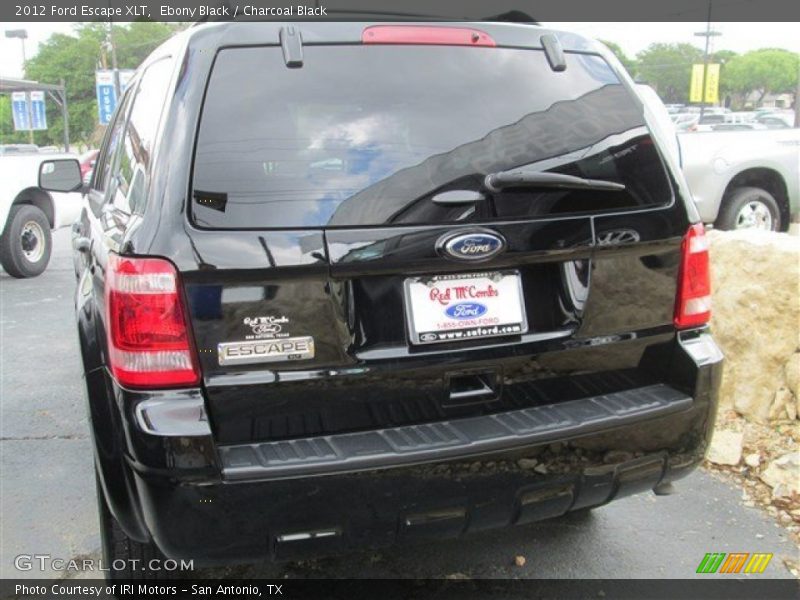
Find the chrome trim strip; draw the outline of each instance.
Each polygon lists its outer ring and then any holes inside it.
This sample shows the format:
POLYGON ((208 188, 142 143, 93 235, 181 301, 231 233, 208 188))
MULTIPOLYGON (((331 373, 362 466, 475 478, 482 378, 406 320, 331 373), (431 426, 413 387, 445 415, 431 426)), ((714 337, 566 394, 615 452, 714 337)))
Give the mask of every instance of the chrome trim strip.
POLYGON ((218 343, 218 363, 223 366, 230 365, 249 364, 288 361, 305 360, 314 358, 315 354, 314 338, 310 335, 301 337, 275 338, 245 341, 218 343))
POLYGON ((151 399, 142 401, 136 406, 135 415, 138 426, 145 432, 152 435, 164 437, 180 437, 211 436, 211 431, 202 397, 194 398, 151 399))
POLYGON ((277 541, 282 543, 314 539, 340 536, 341 532, 337 529, 332 529, 330 530, 323 530, 303 532, 299 532, 290 534, 277 535, 277 541))

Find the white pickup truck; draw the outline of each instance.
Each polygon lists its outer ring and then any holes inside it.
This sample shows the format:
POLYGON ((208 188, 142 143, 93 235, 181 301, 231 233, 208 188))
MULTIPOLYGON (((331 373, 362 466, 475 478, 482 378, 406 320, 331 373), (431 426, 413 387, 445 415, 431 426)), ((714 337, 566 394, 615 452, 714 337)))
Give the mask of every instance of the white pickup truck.
POLYGON ((62 158, 76 158, 73 154, 34 153, 0 154, 0 244, 0 262, 8 274, 18 278, 33 277, 42 273, 49 263, 52 245, 51 230, 72 224, 80 213, 81 199, 80 194, 58 193, 48 193, 39 188, 39 173, 41 164, 46 161, 62 158))
POLYGON ((643 101, 649 122, 672 140, 669 150, 680 165, 702 220, 721 229, 738 229, 753 228, 778 231, 787 231, 791 219, 800 209, 800 129, 700 132, 677 134, 665 107, 655 92, 649 86, 638 84, 636 88, 643 101))
POLYGON ((800 203, 800 129, 706 132, 678 134, 682 169, 701 218, 721 229, 755 228, 778 231, 788 231, 791 216, 797 214, 800 203))

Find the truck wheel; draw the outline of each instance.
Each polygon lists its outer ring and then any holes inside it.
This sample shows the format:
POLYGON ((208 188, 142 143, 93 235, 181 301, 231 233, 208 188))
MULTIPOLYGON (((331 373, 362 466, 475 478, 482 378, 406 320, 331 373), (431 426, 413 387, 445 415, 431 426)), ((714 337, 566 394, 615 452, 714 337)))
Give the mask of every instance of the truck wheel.
POLYGON ((96 489, 100 523, 101 544, 103 564, 106 569, 106 579, 111 580, 162 580, 170 578, 170 571, 163 570, 165 557, 152 542, 144 544, 136 541, 127 536, 109 510, 99 479, 96 472, 96 489), (159 564, 150 564, 155 559, 159 564))
POLYGON ((49 262, 52 248, 50 225, 44 213, 37 207, 25 204, 12 206, 9 212, 5 229, 0 237, 0 262, 8 274, 16 278, 25 278, 38 276, 45 270, 49 262))
POLYGON ((723 230, 754 229, 769 231, 780 231, 781 227, 780 211, 777 202, 773 196, 765 190, 754 187, 742 187, 737 189, 725 200, 715 223, 716 227, 723 230))

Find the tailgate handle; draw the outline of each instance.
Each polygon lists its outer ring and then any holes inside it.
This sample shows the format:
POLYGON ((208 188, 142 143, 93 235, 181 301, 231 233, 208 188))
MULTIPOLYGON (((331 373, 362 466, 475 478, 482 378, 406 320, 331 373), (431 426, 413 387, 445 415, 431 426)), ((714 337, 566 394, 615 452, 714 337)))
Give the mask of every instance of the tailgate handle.
POLYGON ((474 401, 485 401, 490 399, 494 399, 497 395, 497 375, 493 372, 470 374, 455 376, 451 376, 449 382, 449 401, 459 403, 468 403, 474 401))

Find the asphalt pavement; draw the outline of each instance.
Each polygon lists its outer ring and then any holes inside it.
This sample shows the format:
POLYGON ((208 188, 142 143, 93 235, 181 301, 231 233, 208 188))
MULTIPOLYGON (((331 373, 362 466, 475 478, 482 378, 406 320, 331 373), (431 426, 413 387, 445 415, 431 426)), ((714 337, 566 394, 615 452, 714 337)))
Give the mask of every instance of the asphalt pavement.
MULTIPOLYGON (((278 565, 234 568, 208 573, 244 577, 361 577, 582 578, 694 578, 697 565, 707 552, 770 552, 775 556, 761 577, 792 577, 781 558, 798 556, 798 550, 784 529, 760 509, 743 507, 740 490, 702 470, 677 483, 677 493, 663 498, 647 493, 620 500, 590 513, 431 544, 397 547, 377 552, 363 552, 335 558, 278 565), (515 566, 516 556, 525 557, 524 566, 515 566)), ((73 313, 74 278, 69 251, 69 230, 54 233, 54 253, 48 270, 37 279, 17 280, 0 271, 0 555, 0 578, 64 576, 56 572, 18 571, 14 565, 16 556, 42 554, 65 559, 99 557, 99 541, 90 440, 82 391, 82 378, 73 313)))

